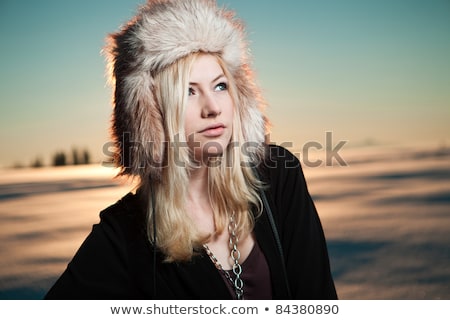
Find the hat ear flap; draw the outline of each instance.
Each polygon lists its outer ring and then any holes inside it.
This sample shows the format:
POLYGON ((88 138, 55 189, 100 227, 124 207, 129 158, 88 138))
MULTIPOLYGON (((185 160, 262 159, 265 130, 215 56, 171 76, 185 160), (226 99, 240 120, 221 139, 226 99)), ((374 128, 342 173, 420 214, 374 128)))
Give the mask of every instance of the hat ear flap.
POLYGON ((240 103, 245 107, 240 109, 242 130, 244 139, 248 142, 260 144, 265 142, 265 136, 269 129, 269 124, 268 120, 264 115, 264 110, 266 106, 266 103, 262 97, 260 90, 255 83, 253 74, 248 65, 244 65, 236 72, 235 76, 236 86, 240 103))
POLYGON ((141 177, 150 176, 154 179, 161 179, 161 172, 165 159, 164 155, 165 151, 165 134, 162 115, 155 98, 154 91, 154 81, 149 71, 137 74, 128 76, 123 79, 121 84, 116 83, 113 135, 115 139, 116 147, 121 149, 117 153, 120 157, 120 163, 116 162, 122 169, 120 174, 125 175, 126 174, 137 175, 141 177))

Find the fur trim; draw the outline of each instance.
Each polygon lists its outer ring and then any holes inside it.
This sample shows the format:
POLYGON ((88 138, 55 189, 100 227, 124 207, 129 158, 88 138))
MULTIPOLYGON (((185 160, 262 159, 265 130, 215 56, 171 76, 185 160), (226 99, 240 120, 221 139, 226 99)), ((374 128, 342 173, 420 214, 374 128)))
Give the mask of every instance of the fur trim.
POLYGON ((255 83, 249 63, 249 52, 246 41, 243 24, 235 18, 233 13, 217 7, 215 1, 209 0, 149 0, 138 12, 134 18, 118 32, 110 35, 105 51, 108 60, 112 83, 114 87, 114 107, 112 132, 117 151, 116 164, 122 169, 121 174, 130 175, 149 176, 154 179, 161 178, 161 167, 166 160, 164 147, 166 140, 164 126, 160 108, 156 103, 154 95, 154 74, 179 59, 191 53, 202 51, 220 54, 235 78, 238 90, 238 95, 244 109, 240 110, 243 134, 247 141, 263 143, 266 132, 266 120, 262 113, 263 104, 259 89, 255 83))

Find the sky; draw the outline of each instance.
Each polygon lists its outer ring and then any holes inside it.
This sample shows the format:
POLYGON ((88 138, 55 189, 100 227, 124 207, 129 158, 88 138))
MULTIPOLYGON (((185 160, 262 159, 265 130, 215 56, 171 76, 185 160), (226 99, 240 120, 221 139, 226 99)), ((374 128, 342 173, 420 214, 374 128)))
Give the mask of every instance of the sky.
MULTIPOLYGON (((347 148, 370 144, 391 145, 422 143, 438 147, 450 145, 450 18, 450 0, 302 0, 286 1, 218 0, 219 5, 233 9, 246 24, 256 73, 268 104, 267 113, 273 124, 271 140, 279 144, 288 143, 298 149, 311 140, 325 145, 326 132, 332 132, 334 141, 348 141, 347 148)), ((110 140, 111 90, 106 83, 104 58, 101 53, 106 34, 115 31, 135 13, 137 6, 143 4, 145 0, 89 0, 67 1, 50 0, 32 1, 0 0, 0 168, 19 164, 28 165, 39 156, 47 165, 56 151, 70 152, 72 148, 88 149, 95 160, 105 160, 103 146, 110 140)))

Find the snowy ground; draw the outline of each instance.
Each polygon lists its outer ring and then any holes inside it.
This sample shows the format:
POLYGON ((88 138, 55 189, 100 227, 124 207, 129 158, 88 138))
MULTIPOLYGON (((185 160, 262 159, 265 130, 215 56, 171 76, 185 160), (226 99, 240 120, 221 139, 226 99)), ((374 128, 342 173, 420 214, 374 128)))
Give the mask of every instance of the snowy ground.
MULTIPOLYGON (((323 224, 328 242, 333 273, 340 299, 450 299, 450 156, 448 152, 428 150, 409 150, 355 152, 346 158, 350 166, 317 167, 305 167, 304 171, 323 224)), ((122 184, 111 179, 115 175, 111 169, 95 165, 78 167, 8 170, 0 170, 0 299, 41 299, 53 282, 61 273, 98 218, 99 211, 117 200, 132 188, 130 184, 122 184)))

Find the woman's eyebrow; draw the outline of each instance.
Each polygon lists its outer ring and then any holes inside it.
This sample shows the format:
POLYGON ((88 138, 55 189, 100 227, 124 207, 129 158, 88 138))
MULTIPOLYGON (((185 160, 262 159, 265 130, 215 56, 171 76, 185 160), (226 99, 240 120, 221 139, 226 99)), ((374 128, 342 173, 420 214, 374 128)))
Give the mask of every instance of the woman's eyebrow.
MULTIPOLYGON (((211 82, 212 83, 218 80, 223 77, 225 77, 225 76, 223 73, 214 78, 211 82)), ((193 82, 189 82, 190 85, 196 85, 199 83, 193 82)))

